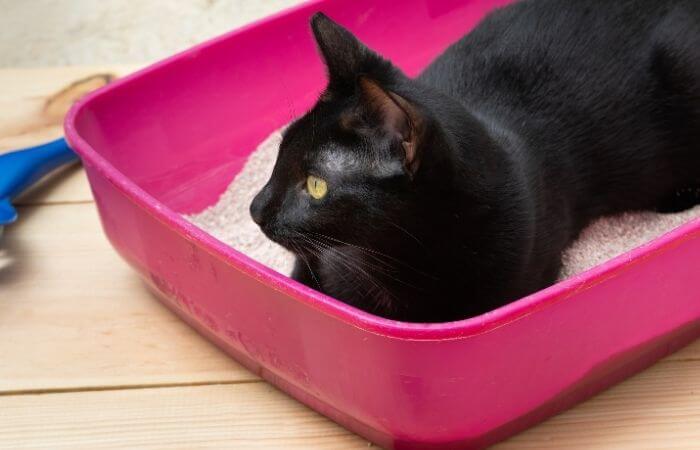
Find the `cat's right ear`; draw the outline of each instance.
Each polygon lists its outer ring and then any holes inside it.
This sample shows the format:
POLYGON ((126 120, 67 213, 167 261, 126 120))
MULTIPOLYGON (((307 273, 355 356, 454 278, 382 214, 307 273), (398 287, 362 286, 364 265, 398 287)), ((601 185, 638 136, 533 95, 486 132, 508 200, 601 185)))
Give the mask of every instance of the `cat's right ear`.
POLYGON ((388 135, 399 140, 404 151, 403 158, 403 165, 409 176, 413 177, 420 166, 422 156, 420 151, 421 141, 425 134, 425 126, 426 122, 423 116, 413 104, 399 95, 386 90, 376 82, 364 76, 360 76, 359 83, 360 97, 365 119, 372 121, 373 125, 380 128, 388 135))
POLYGON ((311 26, 316 42, 325 62, 331 84, 346 83, 350 86, 354 85, 357 74, 361 72, 363 64, 373 53, 351 33, 346 29, 335 22, 322 13, 314 14, 311 20, 311 26))

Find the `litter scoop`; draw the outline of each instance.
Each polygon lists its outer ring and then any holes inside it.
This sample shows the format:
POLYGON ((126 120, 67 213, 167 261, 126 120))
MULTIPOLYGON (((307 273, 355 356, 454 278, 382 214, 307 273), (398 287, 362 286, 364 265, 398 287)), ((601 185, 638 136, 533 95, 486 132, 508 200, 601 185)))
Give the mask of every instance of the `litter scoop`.
POLYGON ((0 237, 4 227, 16 221, 18 214, 11 202, 28 188, 49 173, 62 166, 78 161, 78 157, 69 147, 64 138, 60 138, 53 141, 40 145, 7 153, 0 154, 0 237))

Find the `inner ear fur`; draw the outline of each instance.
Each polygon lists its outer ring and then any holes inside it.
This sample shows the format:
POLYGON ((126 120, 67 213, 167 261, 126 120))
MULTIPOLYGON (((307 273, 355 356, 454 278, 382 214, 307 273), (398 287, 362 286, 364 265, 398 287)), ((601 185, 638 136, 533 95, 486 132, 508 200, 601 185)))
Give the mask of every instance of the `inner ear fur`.
POLYGON ((360 95, 360 103, 372 121, 390 135, 400 139, 404 154, 404 166, 410 174, 414 175, 420 164, 421 157, 419 153, 420 141, 424 130, 425 122, 417 108, 402 96, 381 87, 378 82, 362 75, 358 80, 360 95))

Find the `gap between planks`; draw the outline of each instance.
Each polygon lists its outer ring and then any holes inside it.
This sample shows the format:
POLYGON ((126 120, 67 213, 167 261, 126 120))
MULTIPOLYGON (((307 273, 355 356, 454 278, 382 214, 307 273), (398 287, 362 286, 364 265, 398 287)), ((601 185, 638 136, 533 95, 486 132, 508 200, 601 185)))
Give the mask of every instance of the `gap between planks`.
POLYGON ((210 448, 215 449, 236 448, 286 448, 303 449, 310 448, 334 450, 367 448, 368 443, 264 383, 250 383, 231 386, 215 385, 154 389, 108 391, 8 397, 0 399, 0 449, 71 449, 143 448, 175 449, 210 448))
POLYGON ((27 395, 40 395, 91 392, 100 392, 105 391, 128 390, 155 389, 164 388, 189 387, 212 386, 233 385, 255 383, 267 383, 262 379, 243 379, 239 380, 215 380, 211 381, 195 382, 166 383, 146 384, 104 385, 106 386, 79 386, 60 388, 54 388, 32 389, 8 391, 0 391, 0 397, 5 397, 27 395))
MULTIPOLYGON (((0 448, 19 448, 20 443, 30 448, 149 448, 360 448, 368 442, 342 429, 264 382, 227 385, 188 386, 169 388, 69 393, 64 394, 11 396, 0 398, 0 448)), ((493 448, 501 450, 530 449, 544 450, 600 448, 622 450, 656 449, 660 448, 696 450, 700 437, 700 381, 696 367, 677 363, 669 365, 657 365, 585 402, 493 448)))

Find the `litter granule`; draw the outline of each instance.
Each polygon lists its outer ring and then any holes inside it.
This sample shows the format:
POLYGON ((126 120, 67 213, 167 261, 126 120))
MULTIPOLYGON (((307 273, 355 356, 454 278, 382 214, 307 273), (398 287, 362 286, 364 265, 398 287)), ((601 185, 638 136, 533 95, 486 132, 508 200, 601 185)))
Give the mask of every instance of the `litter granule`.
MULTIPOLYGON (((250 217, 249 206, 256 194, 269 178, 274 164, 281 139, 281 131, 276 131, 257 147, 251 155, 245 165, 216 203, 199 213, 184 217, 215 237, 261 263, 288 276, 293 268, 294 257, 289 251, 269 240, 250 217)), ((700 216, 700 206, 691 209, 675 214, 663 214, 651 212, 636 212, 601 218, 583 230, 579 238, 563 254, 564 265, 559 278, 564 279, 584 271, 645 243, 695 218, 700 216)))

